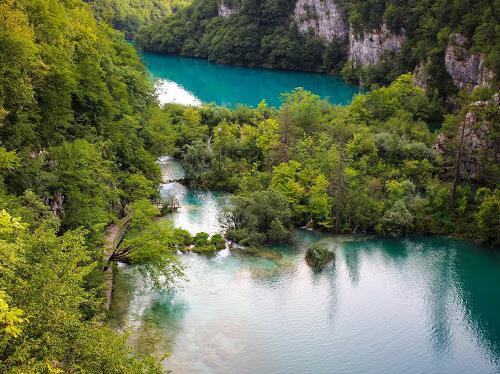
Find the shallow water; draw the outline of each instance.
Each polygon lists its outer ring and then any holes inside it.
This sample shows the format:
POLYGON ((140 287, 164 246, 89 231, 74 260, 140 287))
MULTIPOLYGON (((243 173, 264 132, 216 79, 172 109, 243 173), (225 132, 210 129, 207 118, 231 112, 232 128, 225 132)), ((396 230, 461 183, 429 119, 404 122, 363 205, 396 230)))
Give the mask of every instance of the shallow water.
POLYGON ((225 106, 233 107, 237 104, 244 104, 255 107, 264 98, 269 105, 278 107, 280 103, 280 95, 298 87, 302 87, 328 100, 333 104, 345 105, 350 103, 356 93, 362 92, 361 88, 347 84, 339 77, 310 73, 295 72, 239 67, 215 64, 205 60, 143 52, 140 53, 154 82, 159 100, 162 104, 171 102, 188 105, 199 105, 203 103, 214 103, 225 106))
MULTIPOLYGON (((142 285, 135 268, 121 267, 116 280, 113 308, 116 327, 132 329, 132 344, 141 352, 171 353, 164 366, 176 373, 493 373, 500 373, 500 254, 467 242, 440 237, 421 237, 397 240, 358 236, 331 236, 298 229, 294 245, 266 249, 254 255, 225 250, 212 257, 193 254, 181 255, 189 280, 174 292, 155 292, 142 285), (304 262, 304 249, 316 240, 336 250, 336 258, 333 264, 321 273, 314 273, 304 262)), ((218 231, 216 217, 227 197, 207 192, 190 191, 179 185, 166 184, 162 192, 176 195, 183 206, 174 218, 174 223, 191 230, 218 231)), ((162 164, 167 181, 179 165, 167 158, 162 164)))

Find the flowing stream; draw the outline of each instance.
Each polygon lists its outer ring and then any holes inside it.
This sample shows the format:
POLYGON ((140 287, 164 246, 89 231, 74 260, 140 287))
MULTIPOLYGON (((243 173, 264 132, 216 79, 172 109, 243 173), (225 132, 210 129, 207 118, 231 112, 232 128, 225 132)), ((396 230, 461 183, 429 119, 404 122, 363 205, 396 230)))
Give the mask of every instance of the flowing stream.
MULTIPOLYGON (((224 250, 211 257, 194 254, 181 255, 189 280, 172 292, 155 292, 141 282, 137 269, 121 266, 117 272, 112 309, 114 327, 131 331, 131 342, 137 351, 157 354, 172 353, 165 363, 165 369, 178 373, 263 373, 267 374, 304 373, 500 373, 500 253, 471 243, 442 237, 417 237, 409 239, 389 239, 365 236, 333 236, 298 230, 293 245, 265 249, 251 256, 238 251, 224 250), (316 240, 336 250, 336 258, 333 264, 321 273, 314 273, 304 262, 304 249, 316 240)), ((202 230, 211 233, 221 230, 217 218, 228 197, 224 194, 191 190, 176 181, 163 184, 162 195, 177 197, 182 208, 170 217, 176 225, 194 233, 202 230)), ((183 172, 178 163, 167 157, 160 160, 166 181, 182 178, 183 172)))

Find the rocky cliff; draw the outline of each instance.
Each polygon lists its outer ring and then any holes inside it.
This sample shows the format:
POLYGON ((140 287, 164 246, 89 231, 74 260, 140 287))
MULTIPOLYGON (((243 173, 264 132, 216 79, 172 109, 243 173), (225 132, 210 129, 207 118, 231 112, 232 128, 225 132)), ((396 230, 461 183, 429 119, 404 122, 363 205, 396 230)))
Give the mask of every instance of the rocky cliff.
POLYGON ((405 40, 404 35, 399 35, 391 33, 385 24, 381 25, 380 29, 369 32, 364 32, 359 35, 355 34, 351 28, 349 32, 349 51, 348 58, 357 64, 364 65, 370 65, 378 63, 385 51, 394 52, 399 50, 405 40))
POLYGON ((239 12, 239 3, 238 1, 224 0, 218 0, 218 16, 224 17, 228 17, 239 12))
POLYGON ((430 77, 426 69, 426 63, 422 62, 420 62, 420 64, 416 66, 413 72, 413 81, 414 85, 422 89, 427 93, 431 92, 430 91, 429 82, 430 77))
MULTIPOLYGON (((477 178, 488 173, 485 169, 486 165, 496 163, 500 156, 500 147, 499 140, 493 136, 496 125, 498 109, 500 106, 500 96, 497 92, 491 99, 472 103, 460 124, 457 130, 458 134, 453 135, 459 140, 461 136, 459 135, 463 130, 463 142, 461 159, 460 178, 477 178), (493 108, 497 108, 496 112, 493 108)), ((446 154, 447 147, 455 141, 447 137, 443 132, 437 136, 432 148, 439 154, 446 154)))
POLYGON ((344 20, 344 16, 338 5, 332 0, 297 0, 293 16, 295 22, 302 33, 312 32, 314 34, 323 38, 329 42, 335 38, 343 40, 347 39, 348 35, 348 27, 344 20))
POLYGON ((348 58, 360 65, 369 65, 378 63, 381 57, 385 51, 389 51, 394 52, 400 49, 405 39, 403 35, 398 35, 390 32, 386 25, 382 24, 380 28, 369 32, 365 32, 359 35, 354 32, 345 21, 345 16, 337 3, 333 0, 297 0, 293 16, 293 20, 297 25, 299 30, 303 33, 311 32, 329 42, 336 38, 336 39, 349 41, 348 52, 348 58))
POLYGON ((493 72, 485 66, 485 56, 481 54, 472 54, 467 48, 467 40, 462 34, 454 33, 450 35, 445 55, 445 62, 446 70, 453 80, 454 84, 460 88, 474 88, 480 86, 487 86, 493 79, 493 72))

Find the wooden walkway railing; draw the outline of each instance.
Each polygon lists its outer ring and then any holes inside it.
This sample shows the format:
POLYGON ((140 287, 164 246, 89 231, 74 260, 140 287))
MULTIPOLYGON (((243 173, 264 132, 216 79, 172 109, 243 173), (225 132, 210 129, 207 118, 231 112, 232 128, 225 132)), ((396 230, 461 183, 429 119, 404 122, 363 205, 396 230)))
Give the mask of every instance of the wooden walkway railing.
POLYGON ((105 300, 104 309, 109 310, 111 305, 113 285, 113 267, 110 260, 116 248, 118 247, 129 228, 131 218, 130 216, 126 216, 116 223, 108 227, 104 246, 104 268, 106 272, 105 289, 105 300))

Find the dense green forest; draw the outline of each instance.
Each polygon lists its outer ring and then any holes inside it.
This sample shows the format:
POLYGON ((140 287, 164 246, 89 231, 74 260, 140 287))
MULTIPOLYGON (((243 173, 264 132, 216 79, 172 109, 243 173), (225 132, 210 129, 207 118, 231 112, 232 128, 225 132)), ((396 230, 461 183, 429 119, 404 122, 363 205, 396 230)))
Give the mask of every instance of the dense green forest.
POLYGON ((339 73, 344 66, 344 76, 353 81, 361 80, 368 86, 374 83, 388 84, 398 76, 411 71, 422 61, 428 62, 427 71, 431 78, 431 93, 435 90, 442 97, 457 91, 444 69, 444 55, 450 32, 458 32, 468 38, 472 52, 486 54, 486 64, 496 73, 496 77, 500 77, 500 4, 498 0, 468 1, 400 1, 370 0, 338 1, 347 21, 355 34, 378 29, 384 22, 394 34, 404 33, 407 39, 399 53, 386 55, 379 64, 365 68, 353 69, 347 59, 347 41, 334 39, 330 43, 312 34, 301 34, 291 17, 297 0, 273 0, 261 1, 253 0, 225 1, 239 11, 228 17, 218 17, 217 0, 194 0, 191 5, 172 16, 151 24, 140 32, 137 38, 141 47, 147 50, 205 58, 220 63, 283 69, 339 73))
POLYGON ((269 68, 312 71, 340 71, 343 59, 343 46, 339 43, 333 43, 327 46, 321 38, 301 35, 290 19, 296 0, 282 0, 246 2, 241 6, 241 11, 228 18, 218 17, 217 0, 193 1, 191 5, 177 13, 174 17, 168 17, 161 21, 153 23, 142 29, 137 38, 139 45, 147 50, 205 58, 220 63, 253 66, 263 66, 269 68))
POLYGON ((140 28, 151 22, 157 21, 174 13, 184 6, 190 3, 190 0, 87 0, 92 6, 95 15, 100 19, 104 19, 115 28, 124 32, 128 38, 133 38, 140 28))
POLYGON ((402 75, 389 86, 359 96, 347 107, 333 106, 301 88, 283 96, 283 105, 277 110, 262 103, 255 109, 242 106, 233 111, 219 107, 185 108, 168 104, 163 110, 171 115, 173 150, 182 161, 191 185, 198 188, 233 191, 237 194, 223 219, 229 238, 246 245, 257 246, 265 243, 287 241, 293 227, 304 226, 340 233, 365 232, 396 236, 414 233, 447 234, 478 238, 494 244, 498 243, 500 204, 498 186, 500 175, 498 156, 500 111, 497 98, 477 105, 476 100, 490 97, 491 91, 478 89, 472 97, 464 97, 462 111, 447 117, 439 134, 431 133, 426 122, 430 114, 431 105, 423 90, 413 87, 411 75, 402 75), (463 136, 463 131, 471 135, 478 125, 487 133, 491 146, 470 152, 465 150, 472 146, 463 136), (468 123, 465 118, 474 115, 478 122, 468 123))
MULTIPOLYGON (((95 19, 89 5, 79 0, 7 0, 0 3, 0 371, 21 373, 62 372, 129 373, 161 371, 152 358, 132 356, 126 344, 126 337, 118 335, 103 323, 102 301, 103 274, 101 270, 103 233, 106 225, 124 214, 125 205, 133 216, 132 231, 154 225, 143 217, 156 212, 148 201, 156 196, 160 173, 156 161, 157 156, 164 153, 157 105, 144 68, 132 46, 108 25, 95 19)), ((167 246, 173 242, 173 230, 169 225, 157 229, 164 235, 131 240, 126 262, 148 263, 147 274, 156 279, 163 274, 167 282, 183 272, 167 246)))
MULTIPOLYGON (((26 373, 63 372, 113 373, 162 372, 156 358, 134 354, 127 346, 127 337, 108 328, 103 310, 103 248, 105 227, 124 216, 130 217, 130 231, 113 259, 142 266, 143 274, 157 287, 170 287, 184 275, 175 250, 192 247, 201 254, 223 248, 221 235, 191 237, 187 231, 173 228, 171 222, 151 220, 160 213, 150 201, 158 200, 161 177, 157 158, 170 153, 181 159, 192 187, 232 191, 236 195, 222 218, 228 239, 252 247, 289 240, 292 229, 301 225, 332 232, 368 232, 397 236, 415 233, 448 234, 480 239, 495 246, 500 243, 499 101, 491 88, 457 95, 460 110, 447 116, 439 133, 430 133, 428 122, 436 110, 435 103, 413 84, 411 74, 402 74, 391 84, 356 97, 349 107, 334 106, 301 89, 284 94, 281 108, 270 108, 263 102, 256 109, 242 106, 232 110, 207 104, 199 108, 174 105, 159 107, 144 67, 132 45, 109 22, 130 34, 153 18, 176 11, 176 15, 144 28, 138 41, 152 49, 211 58, 216 61, 295 69, 330 71, 340 69, 342 45, 326 46, 317 38, 301 35, 286 23, 293 5, 290 1, 269 1, 225 19, 218 17, 216 1, 195 1, 191 7, 182 7, 183 2, 142 1, 143 11, 136 13, 138 1, 33 0, 0 0, 0 372, 26 373), (471 149, 470 138, 477 136, 485 146, 471 149)), ((441 12, 433 11, 434 31, 445 27, 438 15, 448 14, 474 41, 474 47, 488 54, 490 66, 498 64, 492 36, 498 35, 497 13, 484 11, 481 19, 465 19, 466 8, 453 13, 443 1, 441 12)), ((379 6, 369 17, 356 0, 347 14, 367 27, 388 10, 379 6)), ((427 53, 440 39, 429 30, 430 45, 424 39, 420 53, 427 53)), ((490 4, 469 5, 486 9, 490 4)))

